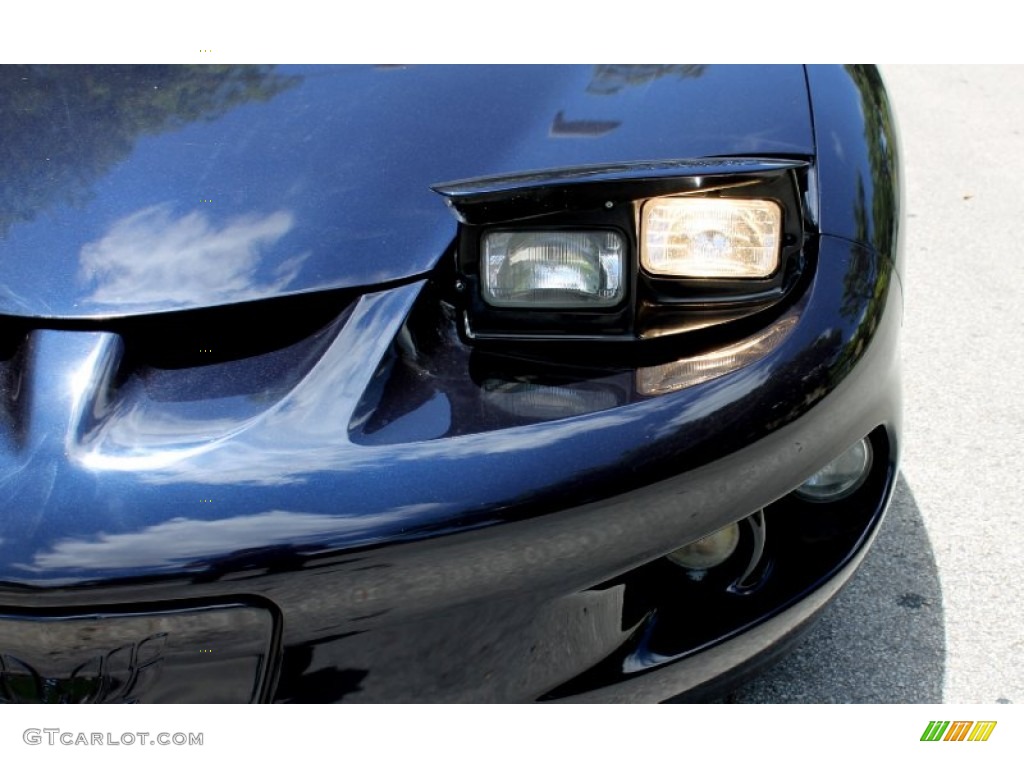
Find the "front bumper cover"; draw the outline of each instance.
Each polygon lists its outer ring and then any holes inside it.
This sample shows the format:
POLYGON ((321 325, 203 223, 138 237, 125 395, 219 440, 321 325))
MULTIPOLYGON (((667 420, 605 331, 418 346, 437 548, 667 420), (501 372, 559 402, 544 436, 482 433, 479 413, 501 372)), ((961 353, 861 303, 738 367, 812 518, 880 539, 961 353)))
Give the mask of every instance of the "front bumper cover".
MULTIPOLYGON (((139 604, 161 611, 198 604, 271 605, 274 624, 256 699, 282 701, 660 699, 706 683, 778 643, 835 592, 862 556, 892 492, 899 452, 900 410, 897 341, 902 302, 892 263, 860 245, 823 235, 818 241, 818 267, 792 332, 772 354, 734 373, 678 392, 570 418, 426 439, 401 437, 369 444, 354 439, 352 426, 424 284, 413 283, 363 297, 301 353, 301 359, 255 397, 238 378, 228 394, 204 399, 194 380, 190 398, 167 397, 152 377, 123 375, 121 342, 112 334, 57 330, 34 331, 6 367, 18 370, 18 392, 7 397, 3 483, 7 501, 0 527, 0 612, 27 622, 123 612, 139 604), (645 668, 616 666, 648 614, 633 616, 636 575, 673 549, 776 502, 852 443, 870 433, 883 442, 886 455, 858 529, 829 566, 725 634, 645 668)), ((210 700, 199 683, 178 689, 180 700, 210 700)), ((444 421, 443 397, 420 408, 444 421)), ((0 652, 10 642, 0 621, 0 652)))

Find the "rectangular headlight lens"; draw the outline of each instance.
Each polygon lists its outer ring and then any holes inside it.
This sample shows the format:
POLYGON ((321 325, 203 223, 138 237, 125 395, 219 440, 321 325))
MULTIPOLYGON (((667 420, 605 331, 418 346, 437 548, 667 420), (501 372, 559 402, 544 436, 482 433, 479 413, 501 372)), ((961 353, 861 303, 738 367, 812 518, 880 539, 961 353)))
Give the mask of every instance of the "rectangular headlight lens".
POLYGON ((623 236, 617 232, 602 230, 525 230, 521 231, 497 231, 486 233, 482 241, 481 277, 484 300, 492 306, 514 308, 596 308, 616 306, 625 297, 627 248, 623 236))
POLYGON ((650 273, 661 276, 719 278, 765 278, 774 273, 779 264, 779 247, 781 235, 781 209, 774 201, 721 198, 661 198, 646 201, 642 206, 641 265, 650 273))

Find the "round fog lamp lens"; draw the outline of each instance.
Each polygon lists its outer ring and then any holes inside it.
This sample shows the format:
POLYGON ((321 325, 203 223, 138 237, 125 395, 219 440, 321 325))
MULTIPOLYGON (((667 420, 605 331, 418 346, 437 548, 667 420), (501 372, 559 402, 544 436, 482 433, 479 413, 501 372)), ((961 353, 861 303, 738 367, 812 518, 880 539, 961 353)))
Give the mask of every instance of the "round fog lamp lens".
POLYGON ((863 438, 848 449, 844 453, 817 472, 796 489, 795 493, 800 497, 810 501, 827 502, 839 500, 848 496, 858 489, 869 474, 872 464, 872 451, 868 438, 863 438))
POLYGON ((675 564, 692 570, 704 570, 712 568, 725 562, 737 548, 740 536, 738 523, 733 523, 700 539, 669 553, 666 557, 675 564))

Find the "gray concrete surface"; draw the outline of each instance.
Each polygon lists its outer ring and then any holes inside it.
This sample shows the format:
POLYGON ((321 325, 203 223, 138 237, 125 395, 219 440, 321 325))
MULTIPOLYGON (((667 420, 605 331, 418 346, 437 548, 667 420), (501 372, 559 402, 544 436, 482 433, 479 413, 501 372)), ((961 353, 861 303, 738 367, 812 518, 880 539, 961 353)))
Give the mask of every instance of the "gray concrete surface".
POLYGON ((875 702, 1024 703, 1024 526, 1021 512, 1024 477, 1024 67, 882 67, 900 122, 906 182, 906 310, 903 341, 905 371, 906 428, 903 473, 889 516, 860 572, 793 654, 728 697, 735 702, 875 702))

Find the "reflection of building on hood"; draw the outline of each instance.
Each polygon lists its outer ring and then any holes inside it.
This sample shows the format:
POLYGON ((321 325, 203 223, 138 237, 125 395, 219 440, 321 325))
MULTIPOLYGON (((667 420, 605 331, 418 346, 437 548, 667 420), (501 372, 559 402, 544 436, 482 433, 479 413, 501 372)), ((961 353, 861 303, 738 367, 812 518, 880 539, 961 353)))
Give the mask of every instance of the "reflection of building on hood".
POLYGON ((123 305, 172 302, 192 306, 199 296, 204 301, 256 299, 284 290, 295 278, 306 256, 301 255, 278 261, 272 267, 261 270, 264 253, 294 227, 294 215, 286 210, 262 215, 251 214, 235 217, 220 225, 211 221, 207 212, 194 211, 179 217, 174 216, 170 205, 158 205, 141 210, 116 222, 101 239, 87 244, 81 249, 79 279, 95 287, 87 300, 94 303, 123 305))

